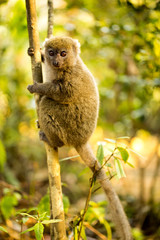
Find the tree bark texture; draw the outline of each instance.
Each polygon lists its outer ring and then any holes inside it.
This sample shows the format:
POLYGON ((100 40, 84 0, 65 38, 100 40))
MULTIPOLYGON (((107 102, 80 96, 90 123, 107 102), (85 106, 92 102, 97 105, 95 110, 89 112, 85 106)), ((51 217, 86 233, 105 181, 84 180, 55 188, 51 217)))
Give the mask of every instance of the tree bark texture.
MULTIPOLYGON (((58 150, 56 150, 52 148, 47 144, 45 144, 45 145, 47 156, 48 171, 50 194, 50 199, 51 219, 61 219, 62 221, 57 223, 51 224, 51 239, 58 240, 62 240, 66 239, 65 225, 65 221, 63 208, 62 195, 61 185, 60 168, 58 157, 58 150)), ((37 82, 41 83, 43 82, 42 73, 41 58, 41 54, 39 40, 39 36, 37 28, 37 24, 36 5, 35 0, 26 0, 27 20, 28 25, 29 43, 30 47, 33 51, 31 58, 32 72, 33 82, 37 82)), ((37 113, 38 115, 38 106, 40 99, 39 95, 36 95, 35 97, 36 103, 37 113)))
POLYGON ((61 179, 60 172, 60 166, 58 156, 58 149, 54 149, 49 146, 47 145, 49 144, 44 144, 46 145, 47 159, 48 168, 49 180, 50 195, 51 215, 51 219, 60 219, 63 221, 61 222, 55 223, 51 229, 51 234, 52 238, 50 239, 59 240, 65 240, 66 239, 65 220, 64 215, 64 211, 62 199, 61 179))
POLYGON ((35 1, 33 0, 26 0, 27 19, 27 23, 29 36, 29 44, 31 49, 32 47, 34 51, 34 55, 31 57, 32 71, 33 77, 33 81, 36 82, 42 83, 43 81, 42 76, 41 57, 40 46, 39 39, 39 35, 37 29, 37 19, 35 5, 35 1))
MULTIPOLYGON (((27 19, 28 34, 29 38, 29 43, 30 49, 33 49, 33 55, 31 56, 31 60, 32 74, 33 82, 37 82, 42 83, 43 81, 42 73, 41 58, 40 46, 39 39, 39 35, 37 29, 37 18, 35 4, 35 0, 26 0, 27 19)), ((39 95, 36 95, 35 93, 35 98, 36 104, 37 112, 38 114, 38 104, 40 99, 39 95)))

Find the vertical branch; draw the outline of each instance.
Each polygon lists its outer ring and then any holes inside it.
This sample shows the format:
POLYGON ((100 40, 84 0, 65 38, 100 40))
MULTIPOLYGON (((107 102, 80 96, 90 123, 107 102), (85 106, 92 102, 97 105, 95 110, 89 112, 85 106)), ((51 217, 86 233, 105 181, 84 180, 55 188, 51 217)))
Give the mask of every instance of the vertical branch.
POLYGON ((49 179, 50 199, 51 219, 60 219, 63 221, 57 223, 51 224, 51 239, 54 240, 64 240, 66 239, 65 222, 63 205, 62 198, 61 180, 60 173, 60 166, 58 156, 58 149, 54 149, 49 146, 49 145, 45 143, 46 150, 47 154, 47 158, 48 170, 49 179))
MULTIPOLYGON (((62 197, 61 185, 60 168, 58 157, 58 150, 56 150, 52 148, 47 144, 45 144, 45 145, 47 156, 48 172, 50 192, 50 198, 51 206, 50 204, 51 212, 51 218, 59 219, 63 220, 61 222, 57 223, 51 224, 51 239, 58 240, 65 240, 66 238, 65 226, 63 206, 62 197)), ((35 0, 26 0, 27 20, 28 27, 29 41, 30 46, 28 50, 29 54, 31 57, 32 72, 33 82, 43 82, 42 77, 41 56, 39 40, 39 36, 37 28, 37 22, 36 7, 35 0)), ((38 111, 38 107, 40 99, 40 98, 37 94, 35 101, 36 99, 36 103, 37 113, 38 111)))
MULTIPOLYGON (((58 156, 58 149, 54 149, 52 148, 47 144, 45 144, 45 146, 47 154, 47 159, 48 169, 49 179, 50 197, 50 201, 51 219, 53 218, 57 218, 62 220, 62 222, 51 224, 50 228, 51 232, 51 239, 58 240, 62 239, 62 240, 66 239, 65 220, 63 205, 62 196, 61 182, 60 167, 58 156)), ((53 0, 48 0, 48 25, 47 36, 49 39, 52 35, 53 29, 53 20, 54 16, 53 12, 54 8, 53 4, 53 0)))
MULTIPOLYGON (((35 4, 35 0, 26 0, 27 19, 27 23, 29 39, 29 49, 27 50, 32 50, 33 52, 31 56, 30 54, 31 58, 32 74, 33 82, 37 82, 42 83, 43 81, 42 75, 41 56, 39 38, 39 36, 37 28, 37 18, 35 4)), ((38 104, 40 99, 39 95, 36 95, 35 93, 35 98, 37 110, 38 113, 38 104)))
POLYGON ((52 36, 53 28, 54 17, 53 10, 54 12, 53 0, 48 0, 48 27, 47 34, 47 38, 50 38, 52 36))
POLYGON ((34 52, 34 53, 31 57, 32 73, 34 82, 43 82, 42 77, 41 57, 39 38, 39 35, 37 29, 37 19, 35 5, 35 0, 26 0, 27 19, 27 23, 29 36, 29 40, 30 48, 32 48, 34 52))

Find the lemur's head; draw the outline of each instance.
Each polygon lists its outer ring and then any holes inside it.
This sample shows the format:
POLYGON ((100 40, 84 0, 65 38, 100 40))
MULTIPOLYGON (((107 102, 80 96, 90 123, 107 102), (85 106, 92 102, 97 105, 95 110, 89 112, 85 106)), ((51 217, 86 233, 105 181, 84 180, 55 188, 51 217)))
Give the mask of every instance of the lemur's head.
POLYGON ((50 65, 54 67, 54 68, 61 69, 71 66, 72 66, 76 63, 76 59, 80 52, 80 43, 76 40, 69 37, 54 37, 47 39, 44 43, 44 61, 45 61, 50 65))

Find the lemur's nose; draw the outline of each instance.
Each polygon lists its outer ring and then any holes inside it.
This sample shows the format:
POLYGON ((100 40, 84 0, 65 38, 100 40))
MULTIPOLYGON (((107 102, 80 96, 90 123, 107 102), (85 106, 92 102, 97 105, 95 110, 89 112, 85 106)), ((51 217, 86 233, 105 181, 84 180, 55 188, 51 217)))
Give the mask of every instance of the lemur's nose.
POLYGON ((57 61, 53 61, 53 64, 55 67, 59 67, 59 62, 57 61))

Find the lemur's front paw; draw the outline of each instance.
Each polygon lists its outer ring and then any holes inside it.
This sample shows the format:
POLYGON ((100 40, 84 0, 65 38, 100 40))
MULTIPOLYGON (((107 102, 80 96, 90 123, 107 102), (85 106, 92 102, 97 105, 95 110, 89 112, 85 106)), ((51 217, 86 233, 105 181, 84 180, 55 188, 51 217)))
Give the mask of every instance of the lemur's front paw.
POLYGON ((40 128, 40 125, 38 120, 36 120, 36 124, 37 128, 41 129, 40 128))
POLYGON ((29 56, 33 56, 34 54, 34 49, 30 47, 29 47, 27 52, 29 56))
POLYGON ((32 84, 34 85, 28 85, 27 89, 28 89, 30 93, 34 93, 36 90, 37 83, 32 84))

